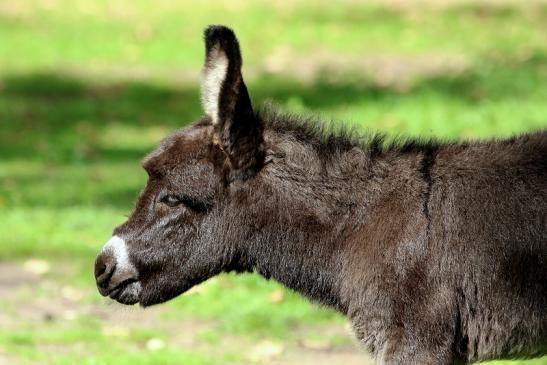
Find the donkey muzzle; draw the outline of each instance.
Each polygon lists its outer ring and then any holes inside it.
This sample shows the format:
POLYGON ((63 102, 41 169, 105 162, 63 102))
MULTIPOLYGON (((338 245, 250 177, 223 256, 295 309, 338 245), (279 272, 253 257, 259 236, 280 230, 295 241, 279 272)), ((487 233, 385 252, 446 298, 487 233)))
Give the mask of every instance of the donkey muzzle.
POLYGON ((140 291, 140 284, 138 281, 138 273, 134 266, 130 262, 124 240, 117 236, 113 236, 107 243, 97 257, 95 263, 95 275, 97 287, 101 295, 110 297, 124 304, 135 304, 138 300, 138 295, 140 291))

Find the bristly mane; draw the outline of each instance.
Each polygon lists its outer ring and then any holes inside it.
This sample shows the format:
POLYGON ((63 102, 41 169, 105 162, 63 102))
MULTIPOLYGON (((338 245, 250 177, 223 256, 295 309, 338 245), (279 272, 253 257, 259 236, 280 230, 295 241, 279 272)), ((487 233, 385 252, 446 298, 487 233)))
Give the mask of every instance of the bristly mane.
MULTIPOLYGON (((386 153, 400 154, 405 153, 419 153, 430 154, 442 145, 453 145, 456 143, 432 138, 411 137, 398 135, 392 136, 376 131, 363 132, 348 124, 334 120, 323 120, 312 113, 305 116, 284 111, 270 104, 265 104, 257 113, 257 118, 262 121, 265 130, 271 130, 277 133, 289 135, 300 141, 304 141, 314 147, 320 156, 326 157, 330 155, 347 151, 353 148, 358 148, 368 153, 371 158, 386 153)), ((464 142, 459 144, 464 146, 468 144, 464 142)))
POLYGON ((266 102, 256 113, 257 119, 261 121, 265 130, 271 130, 277 133, 291 136, 312 146, 317 151, 319 156, 327 158, 331 155, 347 151, 353 148, 358 148, 369 154, 371 158, 387 154, 395 155, 409 153, 422 154, 426 157, 433 155, 441 148, 448 147, 460 149, 496 144, 508 146, 525 141, 535 136, 547 136, 547 130, 540 130, 533 132, 517 133, 510 137, 503 138, 497 137, 483 139, 461 140, 444 139, 437 137, 419 137, 397 134, 393 135, 369 130, 364 132, 346 122, 334 119, 323 119, 316 114, 311 113, 305 114, 296 114, 282 110, 278 107, 266 102))

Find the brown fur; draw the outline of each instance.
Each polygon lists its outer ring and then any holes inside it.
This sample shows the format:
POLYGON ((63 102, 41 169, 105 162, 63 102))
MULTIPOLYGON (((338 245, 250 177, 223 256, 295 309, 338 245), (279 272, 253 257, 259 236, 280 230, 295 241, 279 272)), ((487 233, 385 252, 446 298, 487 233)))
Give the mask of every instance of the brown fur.
MULTIPOLYGON (((380 364, 450 364, 497 358, 536 356, 547 352, 547 132, 529 134, 507 140, 449 144, 413 141, 386 144, 379 136, 363 137, 325 132, 316 123, 266 109, 254 114, 240 73, 241 61, 236 38, 228 28, 212 27, 205 34, 209 49, 218 43, 232 61, 219 96, 219 124, 212 125, 209 115, 188 129, 172 134, 142 164, 151 177, 131 217, 113 233, 125 240, 142 289, 132 301, 117 292, 113 297, 121 302, 138 302, 145 306, 167 301, 221 271, 253 271, 278 281, 315 301, 331 306, 348 316, 361 343, 375 355, 380 364)), ((103 253, 97 259, 97 276, 102 275, 111 257, 103 253)), ((115 291, 108 280, 97 280, 104 295, 115 291)), ((208 58, 207 66, 216 61, 208 58)))

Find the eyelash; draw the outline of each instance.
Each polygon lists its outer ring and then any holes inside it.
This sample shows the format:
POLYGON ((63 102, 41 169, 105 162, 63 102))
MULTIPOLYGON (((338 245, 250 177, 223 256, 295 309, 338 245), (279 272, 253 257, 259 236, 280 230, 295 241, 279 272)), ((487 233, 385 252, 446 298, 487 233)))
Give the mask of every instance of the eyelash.
POLYGON ((175 207, 182 204, 194 211, 202 213, 207 212, 211 208, 211 204, 198 201, 190 197, 186 196, 180 196, 169 194, 164 196, 158 201, 170 207, 175 207))

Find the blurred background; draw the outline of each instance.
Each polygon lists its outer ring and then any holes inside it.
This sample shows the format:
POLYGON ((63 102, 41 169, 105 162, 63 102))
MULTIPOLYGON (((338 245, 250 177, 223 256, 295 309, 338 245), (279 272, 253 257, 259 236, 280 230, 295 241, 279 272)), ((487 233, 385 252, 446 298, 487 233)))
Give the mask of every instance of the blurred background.
MULTIPOLYGON (((345 121, 363 130, 378 129, 390 134, 442 137, 446 139, 500 137, 547 127, 547 1, 459 0, 290 1, 284 0, 206 2, 202 0, 0 0, 0 364, 315 364, 372 364, 356 346, 346 320, 331 311, 311 304, 300 297, 254 275, 225 275, 211 280, 167 304, 145 310, 114 304, 97 294, 92 274, 94 258, 114 227, 124 221, 147 177, 138 162, 164 137, 200 117, 199 79, 203 56, 202 31, 207 24, 220 23, 233 27, 239 36, 244 58, 244 74, 255 106, 269 99, 284 109, 345 121)), ((499 362, 495 364, 547 364, 547 358, 518 362, 499 362)))

